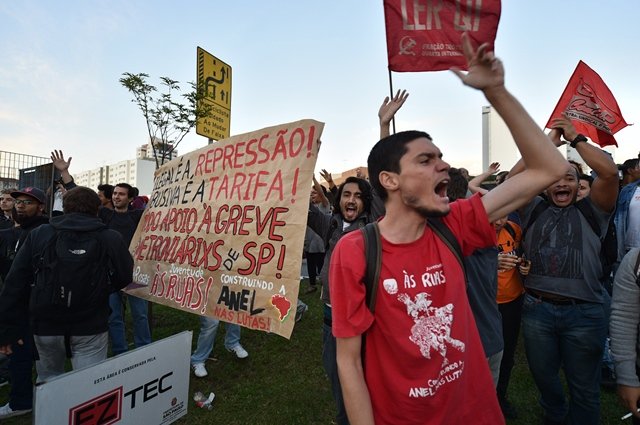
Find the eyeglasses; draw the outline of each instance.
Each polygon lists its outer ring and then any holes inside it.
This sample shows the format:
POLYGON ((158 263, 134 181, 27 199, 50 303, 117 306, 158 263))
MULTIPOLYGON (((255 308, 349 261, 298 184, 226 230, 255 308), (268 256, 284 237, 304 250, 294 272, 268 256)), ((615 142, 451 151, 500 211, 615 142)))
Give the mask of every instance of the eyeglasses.
POLYGON ((36 201, 34 200, 28 200, 16 199, 15 202, 16 205, 20 205, 25 204, 23 205, 29 206, 36 203, 36 201))

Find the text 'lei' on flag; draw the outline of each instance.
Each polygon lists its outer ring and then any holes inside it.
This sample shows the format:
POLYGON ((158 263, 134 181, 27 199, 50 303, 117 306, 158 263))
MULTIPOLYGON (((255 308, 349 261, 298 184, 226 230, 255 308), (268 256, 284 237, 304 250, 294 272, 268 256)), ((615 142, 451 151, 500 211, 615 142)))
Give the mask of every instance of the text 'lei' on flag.
POLYGON ((489 50, 492 51, 497 31, 501 10, 500 0, 384 0, 384 6, 389 70, 399 72, 439 71, 456 67, 460 69, 468 69, 461 45, 461 34, 466 31, 475 46, 489 42, 489 50))
POLYGON ((561 117, 564 112, 571 120, 577 131, 585 135, 600 146, 617 145, 614 134, 628 125, 622 115, 617 102, 612 93, 600 76, 583 61, 579 62, 550 118, 546 125, 549 129, 553 119, 561 117))

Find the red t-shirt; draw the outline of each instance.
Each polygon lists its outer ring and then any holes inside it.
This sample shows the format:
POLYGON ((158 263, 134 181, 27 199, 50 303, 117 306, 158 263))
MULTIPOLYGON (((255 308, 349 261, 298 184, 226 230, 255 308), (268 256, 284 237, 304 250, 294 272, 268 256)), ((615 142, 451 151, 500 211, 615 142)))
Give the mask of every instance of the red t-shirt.
MULTIPOLYGON (((374 318, 366 306, 364 285, 365 263, 362 232, 351 232, 340 240, 331 256, 330 277, 333 324, 333 333, 337 338, 362 335, 366 330, 365 377, 370 394, 376 424, 484 424, 489 425, 503 424, 504 420, 497 401, 495 389, 467 297, 463 273, 453 252, 426 226, 424 235, 416 241, 406 244, 393 244, 382 238, 382 263, 374 318)), ((469 255, 476 248, 495 245, 495 230, 490 224, 479 195, 452 203, 450 213, 443 219, 460 242, 464 254, 469 255)))

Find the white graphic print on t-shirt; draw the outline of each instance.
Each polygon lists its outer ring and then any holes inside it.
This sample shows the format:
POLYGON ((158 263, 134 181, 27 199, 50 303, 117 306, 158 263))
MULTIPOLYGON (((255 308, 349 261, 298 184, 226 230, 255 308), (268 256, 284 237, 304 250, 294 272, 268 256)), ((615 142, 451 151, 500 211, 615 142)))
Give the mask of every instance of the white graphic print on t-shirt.
POLYGON ((413 301, 406 293, 398 294, 398 300, 406 304, 407 312, 413 319, 415 324, 412 327, 410 340, 418 346, 422 355, 430 360, 432 350, 437 352, 443 357, 442 366, 446 366, 449 362, 447 358, 447 352, 448 346, 452 347, 460 351, 464 352, 465 346, 463 342, 451 337, 451 328, 453 321, 453 312, 454 306, 450 303, 442 307, 433 307, 428 293, 418 293, 413 301))

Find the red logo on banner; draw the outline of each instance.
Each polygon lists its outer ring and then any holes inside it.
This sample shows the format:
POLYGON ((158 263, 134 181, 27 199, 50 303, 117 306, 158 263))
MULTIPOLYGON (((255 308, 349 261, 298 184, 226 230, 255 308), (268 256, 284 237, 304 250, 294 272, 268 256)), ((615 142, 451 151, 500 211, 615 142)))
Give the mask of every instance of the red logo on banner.
POLYGON ((122 417, 122 396, 123 388, 119 387, 73 408, 69 409, 69 425, 109 425, 118 422, 122 417))
POLYGON ((445 70, 455 67, 466 70, 466 63, 460 42, 461 34, 466 31, 476 46, 486 42, 490 44, 490 50, 493 50, 501 9, 500 0, 384 0, 384 4, 389 70, 400 72, 434 71, 445 70))
POLYGON ((584 134, 602 147, 609 145, 618 145, 612 135, 628 125, 622 116, 620 109, 613 95, 599 75, 583 62, 580 60, 549 120, 545 127, 550 128, 551 121, 555 118, 559 118, 564 112, 569 117, 579 133, 584 134))

